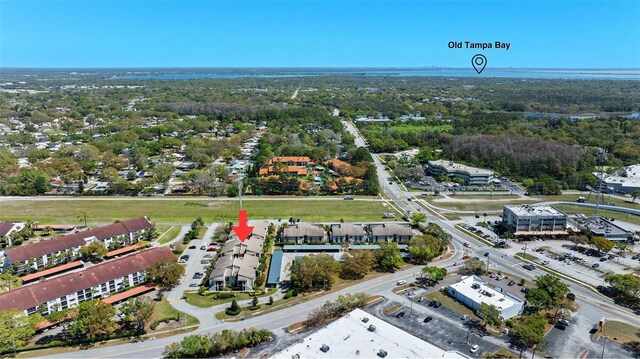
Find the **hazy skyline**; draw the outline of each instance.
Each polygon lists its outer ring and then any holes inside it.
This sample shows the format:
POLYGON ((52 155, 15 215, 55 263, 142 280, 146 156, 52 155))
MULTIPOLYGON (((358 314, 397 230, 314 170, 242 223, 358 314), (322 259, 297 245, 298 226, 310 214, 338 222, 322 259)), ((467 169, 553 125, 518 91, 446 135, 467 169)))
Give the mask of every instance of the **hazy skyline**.
POLYGON ((421 67, 425 66, 468 67, 473 54, 481 53, 487 56, 490 68, 640 68, 640 2, 630 1, 572 2, 568 1, 524 2, 495 1, 491 2, 441 1, 394 2, 378 1, 262 1, 14 1, 0 0, 0 67, 421 67), (494 42, 498 41, 510 43, 510 49, 449 49, 448 41, 494 42))

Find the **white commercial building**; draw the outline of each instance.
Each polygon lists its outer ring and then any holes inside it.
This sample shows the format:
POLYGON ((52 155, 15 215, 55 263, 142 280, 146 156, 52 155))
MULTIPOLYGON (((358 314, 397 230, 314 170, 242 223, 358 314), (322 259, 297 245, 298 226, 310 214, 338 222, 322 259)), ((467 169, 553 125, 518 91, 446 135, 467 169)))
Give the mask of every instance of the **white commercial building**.
POLYGON ((276 354, 272 358, 294 359, 311 358, 439 358, 466 358, 468 357, 456 351, 446 351, 420 339, 360 309, 356 309, 346 316, 339 319, 299 341, 295 344, 276 354))
POLYGON ((492 288, 482 279, 474 275, 465 277, 458 283, 448 286, 448 293, 454 298, 473 310, 477 310, 481 303, 485 303, 494 306, 500 310, 503 320, 506 320, 521 314, 524 308, 524 300, 521 299, 505 291, 501 288, 497 287, 492 288))
POLYGON ((427 162, 427 172, 432 175, 437 176, 441 174, 462 179, 467 185, 482 185, 487 184, 491 181, 493 174, 491 170, 472 167, 446 160, 435 160, 427 162))
POLYGON ((600 186, 600 178, 598 173, 594 172, 593 174, 596 178, 595 190, 601 188, 602 192, 607 193, 625 193, 630 194, 637 190, 640 190, 640 164, 628 166, 621 170, 625 173, 618 173, 622 175, 615 175, 603 174, 602 183, 600 186))
POLYGON ((567 224, 568 216, 561 211, 551 206, 513 205, 515 206, 504 206, 503 213, 503 223, 516 235, 558 235, 567 233, 567 224))

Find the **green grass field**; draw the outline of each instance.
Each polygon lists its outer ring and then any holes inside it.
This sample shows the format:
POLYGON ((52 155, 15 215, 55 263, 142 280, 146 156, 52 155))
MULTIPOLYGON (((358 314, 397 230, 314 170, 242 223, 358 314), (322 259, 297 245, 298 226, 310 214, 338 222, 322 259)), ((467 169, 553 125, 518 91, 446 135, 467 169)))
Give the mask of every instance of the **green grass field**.
MULTIPOLYGON (((166 223, 191 223, 198 215, 206 222, 217 222, 237 220, 238 212, 238 203, 234 201, 181 199, 172 200, 124 199, 118 200, 74 200, 20 200, 0 203, 0 220, 31 220, 46 224, 69 223, 80 223, 79 215, 86 211, 88 222, 110 222, 145 215, 155 222, 166 223)), ((338 221, 342 218, 346 221, 383 221, 383 212, 397 212, 380 201, 309 200, 260 199, 243 202, 243 209, 247 210, 249 219, 280 219, 299 218, 305 221, 338 221)))
POLYGON ((180 233, 181 227, 179 226, 172 226, 167 230, 163 232, 157 231, 161 234, 157 240, 159 244, 163 244, 169 242, 174 239, 175 239, 178 234, 180 233))
POLYGON ((182 318, 186 317, 186 321, 184 326, 194 325, 199 323, 198 319, 190 315, 181 312, 174 308, 166 299, 163 299, 159 302, 154 302, 155 304, 154 310, 152 316, 147 322, 147 326, 156 321, 175 318, 179 316, 182 318))

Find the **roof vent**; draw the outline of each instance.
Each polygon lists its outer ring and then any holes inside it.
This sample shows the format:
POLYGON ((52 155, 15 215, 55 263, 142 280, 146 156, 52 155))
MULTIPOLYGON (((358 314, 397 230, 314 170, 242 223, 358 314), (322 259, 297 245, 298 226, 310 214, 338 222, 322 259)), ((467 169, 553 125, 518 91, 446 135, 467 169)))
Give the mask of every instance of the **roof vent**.
POLYGON ((360 320, 362 320, 362 322, 366 323, 370 320, 369 319, 368 317, 364 317, 360 320))
POLYGON ((327 353, 330 349, 331 348, 327 345, 325 344, 324 343, 320 349, 322 352, 327 353))
POLYGON ((376 329, 376 327, 372 324, 370 325, 369 325, 368 329, 370 332, 374 332, 376 329))
POLYGON ((378 356, 381 358, 385 358, 388 354, 386 350, 382 349, 380 349, 378 353, 378 356))

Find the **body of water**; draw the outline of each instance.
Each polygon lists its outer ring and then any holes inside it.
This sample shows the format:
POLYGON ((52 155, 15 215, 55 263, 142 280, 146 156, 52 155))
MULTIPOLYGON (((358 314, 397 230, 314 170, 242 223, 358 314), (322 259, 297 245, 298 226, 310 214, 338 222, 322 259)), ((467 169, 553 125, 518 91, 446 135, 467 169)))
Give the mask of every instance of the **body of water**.
POLYGON ((197 73, 189 73, 189 70, 172 72, 164 72, 156 71, 147 73, 139 72, 122 76, 113 76, 112 79, 173 79, 177 80, 184 79, 225 79, 248 78, 277 78, 333 76, 396 77, 458 77, 481 78, 512 78, 535 79, 573 79, 596 80, 600 79, 617 80, 640 80, 640 69, 486 69, 479 75, 472 69, 424 68, 426 69, 374 69, 334 70, 328 69, 324 70, 297 70, 293 69, 271 70, 262 72, 258 69, 232 72, 227 69, 217 72, 213 68, 209 74, 202 70, 197 73))

